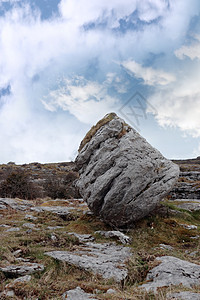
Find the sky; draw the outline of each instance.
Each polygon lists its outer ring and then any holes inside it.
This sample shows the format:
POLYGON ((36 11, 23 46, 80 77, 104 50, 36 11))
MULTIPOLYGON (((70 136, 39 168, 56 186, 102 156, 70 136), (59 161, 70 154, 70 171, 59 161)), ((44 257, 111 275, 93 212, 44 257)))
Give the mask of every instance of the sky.
POLYGON ((166 157, 171 159, 200 157, 200 0, 194 0, 86 0, 0 0, 0 163, 14 162, 18 164, 33 162, 58 162, 75 160, 80 142, 91 127, 108 112, 114 112, 124 119, 166 157))

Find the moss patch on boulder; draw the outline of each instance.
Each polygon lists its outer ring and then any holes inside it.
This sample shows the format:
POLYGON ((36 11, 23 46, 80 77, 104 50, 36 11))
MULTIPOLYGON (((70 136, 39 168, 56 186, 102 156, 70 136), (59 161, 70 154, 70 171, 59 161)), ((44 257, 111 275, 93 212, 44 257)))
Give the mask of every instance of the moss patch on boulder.
POLYGON ((98 121, 96 125, 91 128, 83 139, 78 150, 80 152, 83 148, 92 138, 101 127, 109 122, 116 117, 116 114, 114 113, 110 113, 105 116, 99 121, 98 121))

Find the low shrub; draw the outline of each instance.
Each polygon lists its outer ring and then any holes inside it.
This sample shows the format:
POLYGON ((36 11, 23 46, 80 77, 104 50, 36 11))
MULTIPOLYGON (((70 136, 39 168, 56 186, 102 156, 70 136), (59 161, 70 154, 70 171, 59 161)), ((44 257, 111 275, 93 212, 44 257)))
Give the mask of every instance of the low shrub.
POLYGON ((15 170, 17 171, 11 171, 11 173, 7 175, 7 177, 1 182, 0 187, 0 196, 3 197, 15 198, 30 199, 34 199, 40 196, 38 187, 31 181, 28 174, 24 171, 20 170, 15 170))

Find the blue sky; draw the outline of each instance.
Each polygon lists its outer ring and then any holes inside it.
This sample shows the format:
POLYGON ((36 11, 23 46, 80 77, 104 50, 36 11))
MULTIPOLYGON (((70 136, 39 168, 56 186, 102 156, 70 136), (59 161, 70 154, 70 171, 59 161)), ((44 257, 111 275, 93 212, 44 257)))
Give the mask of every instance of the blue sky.
POLYGON ((139 131, 148 141, 168 158, 188 158, 200 155, 200 6, 199 0, 112 0, 108 1, 100 0, 89 1, 85 0, 25 0, 0 0, 0 164, 13 161, 17 163, 40 162, 55 162, 73 160, 80 142, 89 128, 107 113, 114 111, 139 131))

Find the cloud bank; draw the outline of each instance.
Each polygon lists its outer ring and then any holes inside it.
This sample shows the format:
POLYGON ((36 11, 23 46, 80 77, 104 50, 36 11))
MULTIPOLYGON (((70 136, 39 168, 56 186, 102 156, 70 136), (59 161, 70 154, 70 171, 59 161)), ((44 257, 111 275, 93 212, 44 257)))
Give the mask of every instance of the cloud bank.
MULTIPOLYGON (((143 79, 144 85, 159 86, 158 92, 153 94, 150 98, 158 110, 158 121, 160 125, 178 126, 194 135, 198 134, 196 122, 192 126, 189 121, 192 114, 186 103, 190 102, 193 108, 193 100, 199 93, 197 86, 193 87, 192 82, 186 85, 187 79, 182 78, 178 85, 178 92, 175 87, 175 79, 179 78, 178 70, 174 70, 174 50, 178 60, 186 55, 192 58, 197 55, 198 51, 182 46, 192 18, 198 14, 199 4, 198 0, 173 1, 155 0, 97 1, 75 0, 61 0, 58 6, 58 13, 45 20, 41 20, 41 11, 37 8, 33 9, 28 1, 6 1, 13 5, 0 16, 0 123, 1 161, 6 162, 10 160, 18 162, 41 161, 58 161, 70 159, 84 134, 89 128, 90 124, 94 123, 108 111, 116 111, 127 99, 131 82, 131 77, 126 77, 123 70, 115 62, 119 62, 136 79, 143 79), (174 109, 179 106, 183 110, 188 109, 188 117, 185 123, 181 124, 180 117, 173 115, 169 108, 171 104, 167 97, 167 92, 174 97, 174 109), (152 54, 156 57, 147 66, 146 62, 152 54), (162 105, 166 107, 166 111, 162 110, 162 105), (191 89, 197 90, 191 94, 191 89), (169 69, 171 64, 173 72, 169 69), (159 59, 161 53, 163 58, 159 59)), ((0 1, 0 8, 4 1, 0 1)))

